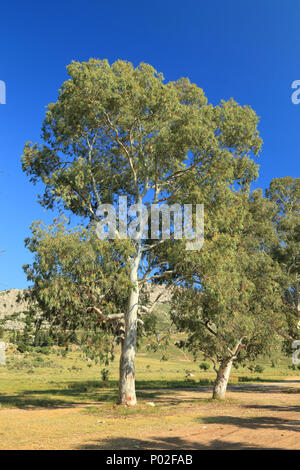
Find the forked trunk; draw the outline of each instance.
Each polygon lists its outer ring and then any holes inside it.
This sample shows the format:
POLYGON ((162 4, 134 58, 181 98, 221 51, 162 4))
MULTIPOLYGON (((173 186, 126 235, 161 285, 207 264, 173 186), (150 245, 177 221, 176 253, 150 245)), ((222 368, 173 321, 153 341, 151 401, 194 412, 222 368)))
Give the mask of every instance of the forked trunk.
POLYGON ((232 366, 233 361, 231 360, 227 360, 222 362, 220 367, 217 373, 217 376, 213 392, 213 399, 221 399, 221 400, 225 399, 226 392, 229 378, 232 366))
POLYGON ((119 404, 134 406, 136 403, 135 380, 135 359, 136 345, 137 323, 137 318, 139 295, 138 280, 137 276, 139 259, 137 258, 134 262, 131 269, 131 281, 133 285, 129 298, 127 311, 125 317, 125 329, 120 360, 119 392, 119 404))

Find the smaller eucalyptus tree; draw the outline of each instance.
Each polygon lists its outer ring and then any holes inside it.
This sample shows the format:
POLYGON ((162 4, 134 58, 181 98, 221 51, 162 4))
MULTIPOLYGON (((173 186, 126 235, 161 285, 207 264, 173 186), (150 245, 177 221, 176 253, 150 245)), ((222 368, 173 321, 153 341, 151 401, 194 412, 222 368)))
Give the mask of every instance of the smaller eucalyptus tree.
POLYGON ((190 252, 180 266, 182 278, 178 280, 180 287, 175 291, 173 299, 172 319, 179 329, 187 335, 184 345, 196 355, 200 353, 212 361, 217 375, 212 398, 224 399, 233 362, 244 363, 257 357, 261 354, 271 354, 274 344, 278 339, 277 333, 282 326, 282 309, 280 291, 280 268, 270 255, 270 245, 274 239, 272 224, 272 205, 262 198, 260 191, 253 192, 250 199, 247 192, 225 191, 216 197, 210 211, 206 206, 206 233, 204 246, 201 252, 190 252))

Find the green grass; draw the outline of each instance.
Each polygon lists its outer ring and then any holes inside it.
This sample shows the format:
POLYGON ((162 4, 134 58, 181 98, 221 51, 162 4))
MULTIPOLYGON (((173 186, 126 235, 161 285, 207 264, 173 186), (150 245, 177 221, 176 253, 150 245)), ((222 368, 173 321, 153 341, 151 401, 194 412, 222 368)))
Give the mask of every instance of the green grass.
MULTIPOLYGON (((8 354, 7 366, 0 366, 0 407, 55 407, 72 406, 78 404, 93 404, 97 403, 113 405, 117 400, 118 377, 118 359, 111 364, 109 380, 104 383, 101 379, 101 366, 88 362, 80 351, 69 352, 66 357, 62 357, 60 350, 52 350, 48 356, 41 353, 8 354)), ((211 367, 208 371, 199 370, 199 365, 203 358, 196 363, 189 354, 180 350, 173 346, 169 349, 169 360, 161 361, 161 352, 148 351, 145 346, 138 351, 136 362, 136 386, 139 398, 143 398, 143 390, 148 390, 146 399, 151 400, 151 390, 155 399, 155 389, 193 388, 212 385, 215 379, 215 374, 211 367), (187 370, 195 376, 188 378, 186 372, 187 370)), ((279 381, 288 376, 300 376, 300 371, 290 369, 291 362, 290 358, 281 357, 275 369, 267 360, 257 362, 264 367, 263 373, 251 372, 246 368, 233 369, 229 383, 279 381)), ((151 414, 151 409, 146 412, 151 414)))

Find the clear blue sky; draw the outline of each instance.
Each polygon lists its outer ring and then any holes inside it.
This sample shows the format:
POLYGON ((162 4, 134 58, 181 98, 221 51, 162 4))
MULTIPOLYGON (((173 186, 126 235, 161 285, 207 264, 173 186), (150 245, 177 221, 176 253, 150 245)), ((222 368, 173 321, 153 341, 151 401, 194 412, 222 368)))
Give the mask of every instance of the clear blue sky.
POLYGON ((185 75, 203 88, 210 102, 215 103, 233 96, 238 103, 251 105, 261 118, 260 129, 264 144, 260 160, 260 175, 258 186, 265 188, 273 177, 299 176, 300 126, 300 106, 291 103, 291 83, 300 78, 300 0, 205 0, 123 1, 104 2, 93 0, 53 0, 49 2, 12 0, 1 4, 0 48, 1 52, 0 77, 7 84, 7 105, 0 105, 0 193, 1 221, 0 247, 6 252, 0 257, 0 290, 16 287, 21 289, 27 285, 21 266, 32 259, 24 247, 24 238, 29 235, 29 226, 33 220, 42 219, 49 223, 55 214, 46 214, 37 202, 38 188, 32 186, 21 170, 20 162, 23 146, 26 141, 39 139, 41 124, 47 104, 56 100, 58 88, 66 78, 65 66, 73 60, 87 60, 91 57, 106 58, 111 62, 120 58, 137 64, 141 61, 150 63, 170 81, 185 75))

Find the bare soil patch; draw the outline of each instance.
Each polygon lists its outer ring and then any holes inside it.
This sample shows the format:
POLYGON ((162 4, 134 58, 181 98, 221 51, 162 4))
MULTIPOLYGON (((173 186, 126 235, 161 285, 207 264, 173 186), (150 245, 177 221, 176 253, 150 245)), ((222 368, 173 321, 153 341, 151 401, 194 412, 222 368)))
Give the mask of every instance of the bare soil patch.
POLYGON ((96 413, 89 413, 89 409, 93 404, 45 409, 17 409, 13 408, 0 410, 0 449, 178 449, 300 449, 300 377, 289 377, 284 382, 270 383, 233 385, 229 387, 226 403, 210 402, 211 387, 201 387, 191 390, 151 390, 140 391, 140 403, 136 411, 129 410, 127 414, 116 414, 116 410, 96 403, 96 413), (148 401, 154 402, 156 406, 149 410, 148 401))

